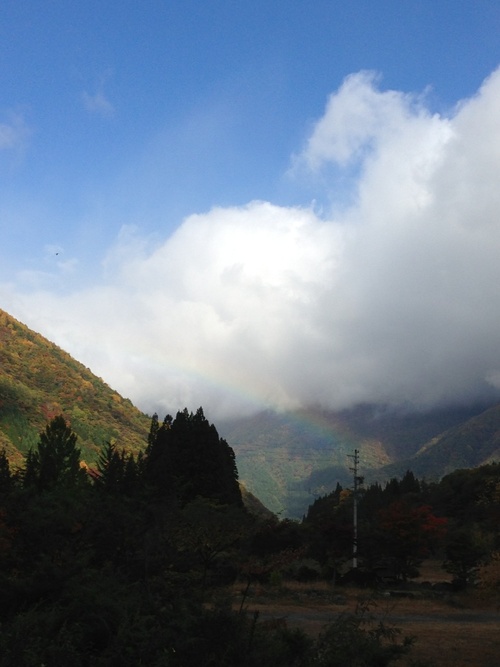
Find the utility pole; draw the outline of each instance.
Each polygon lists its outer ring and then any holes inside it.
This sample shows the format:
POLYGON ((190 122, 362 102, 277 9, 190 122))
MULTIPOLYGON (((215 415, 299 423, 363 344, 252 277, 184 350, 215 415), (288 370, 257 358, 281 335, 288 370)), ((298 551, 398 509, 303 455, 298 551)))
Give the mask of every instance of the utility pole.
POLYGON ((348 457, 353 459, 353 467, 349 468, 353 473, 353 533, 352 558, 352 568, 357 569, 358 561, 357 563, 358 530, 357 511, 358 491, 359 485, 364 479, 358 475, 359 455, 359 450, 355 449, 353 454, 348 457))

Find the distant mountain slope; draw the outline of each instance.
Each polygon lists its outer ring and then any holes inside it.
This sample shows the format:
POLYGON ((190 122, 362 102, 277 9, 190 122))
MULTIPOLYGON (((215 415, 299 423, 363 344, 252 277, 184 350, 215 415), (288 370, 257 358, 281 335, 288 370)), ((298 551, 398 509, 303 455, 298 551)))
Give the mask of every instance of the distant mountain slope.
POLYGON ((359 448, 369 468, 376 468, 391 461, 381 442, 375 438, 356 437, 338 415, 317 410, 304 410, 280 414, 267 411, 256 416, 219 423, 219 430, 235 450, 241 481, 272 511, 283 516, 300 517, 317 496, 328 492, 339 482, 344 485, 350 483, 349 456, 353 454, 355 448, 359 448))
POLYGON ((482 413, 490 405, 485 403, 475 403, 471 405, 453 406, 437 408, 424 412, 410 412, 370 405, 362 405, 340 412, 338 417, 356 438, 366 437, 379 440, 391 458, 395 460, 412 456, 426 443, 436 436, 482 413))
MULTIPOLYGON (((491 451, 483 442, 486 436, 485 427, 479 427, 485 406, 474 405, 461 408, 449 408, 423 413, 399 413, 370 406, 362 406, 337 413, 314 410, 306 410, 281 414, 267 412, 251 417, 220 423, 219 430, 235 450, 241 480, 273 512, 286 516, 301 517, 316 496, 330 492, 339 481, 344 487, 352 484, 351 456, 356 448, 360 453, 360 473, 369 481, 384 481, 395 475, 402 475, 409 467, 421 476, 420 470, 434 469, 434 476, 440 477, 452 467, 473 467, 491 458, 491 451), (443 434, 449 434, 448 448, 456 447, 453 456, 449 453, 416 454, 426 443, 433 442, 443 434), (478 428, 472 454, 460 439, 454 446, 454 437, 470 419, 472 429, 478 428)), ((500 429, 500 414, 491 416, 493 421, 497 418, 500 429)), ((472 440, 471 436, 466 439, 470 450, 472 440)))
POLYGON ((409 468, 419 477, 431 480, 439 478, 459 468, 472 468, 495 461, 500 461, 500 405, 494 405, 475 416, 447 430, 428 441, 411 457, 402 459, 383 469, 384 474, 400 475, 409 468))
POLYGON ((39 433, 54 415, 63 414, 70 422, 73 429, 78 435, 78 443, 82 450, 82 458, 89 462, 95 460, 98 451, 103 443, 110 440, 135 452, 144 447, 150 424, 150 419, 108 386, 88 369, 58 347, 0 309, 0 448, 4 448, 12 462, 19 464, 30 446, 36 444, 39 433))

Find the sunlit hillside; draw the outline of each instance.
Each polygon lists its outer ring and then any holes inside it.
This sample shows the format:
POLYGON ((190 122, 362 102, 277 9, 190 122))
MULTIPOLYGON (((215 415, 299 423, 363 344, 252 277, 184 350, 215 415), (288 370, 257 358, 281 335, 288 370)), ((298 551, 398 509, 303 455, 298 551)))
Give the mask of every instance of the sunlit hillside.
POLYGON ((110 441, 134 451, 144 447, 151 420, 88 369, 54 344, 16 320, 0 309, 0 448, 4 448, 12 462, 20 462, 24 453, 36 442, 39 433, 54 415, 63 414, 78 435, 82 458, 88 461, 94 460, 99 449, 105 442, 110 441))

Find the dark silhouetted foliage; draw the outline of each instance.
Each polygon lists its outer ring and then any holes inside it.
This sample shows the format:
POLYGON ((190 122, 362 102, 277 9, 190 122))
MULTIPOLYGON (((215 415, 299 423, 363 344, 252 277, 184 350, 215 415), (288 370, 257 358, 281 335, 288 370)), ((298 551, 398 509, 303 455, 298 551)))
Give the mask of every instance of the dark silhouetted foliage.
POLYGON ((177 413, 175 420, 168 416, 159 427, 157 417, 153 417, 146 454, 145 467, 145 478, 153 493, 157 497, 174 499, 182 506, 200 496, 225 504, 242 506, 242 502, 234 453, 225 440, 220 438, 214 425, 209 424, 200 407, 194 415, 186 410, 177 413))
MULTIPOLYGON (((408 653, 412 643, 392 627, 376 622, 367 607, 335 617, 317 639, 244 612, 247 596, 265 581, 277 589, 288 575, 304 579, 337 575, 340 582, 352 555, 353 492, 338 485, 334 492, 315 501, 302 522, 251 515, 242 505, 234 453, 200 409, 194 414, 184 410, 160 423, 155 415, 142 453, 136 455, 109 441, 102 447, 95 470, 82 467, 75 434, 62 417, 54 417, 27 456, 21 473, 12 475, 6 454, 0 454, 0 667, 23 666, 130 667, 138 665, 185 667, 216 665, 223 667, 316 667, 383 666, 393 664, 408 653), (238 578, 243 590, 239 612, 224 591, 238 578)), ((359 492, 358 502, 360 571, 365 586, 379 585, 378 567, 389 562, 399 580, 411 577, 416 566, 432 553, 441 554, 454 578, 471 585, 477 567, 496 563, 500 501, 500 466, 491 465, 477 471, 462 471, 431 485, 418 481, 409 470, 402 480, 392 479, 384 486, 377 483, 359 492), (445 524, 451 526, 443 543, 445 524)))
POLYGON ((46 491, 59 486, 72 486, 83 483, 87 478, 86 471, 80 466, 80 450, 76 447, 77 437, 68 425, 63 417, 59 415, 53 418, 41 434, 37 447, 29 451, 24 472, 24 487, 34 487, 40 492, 46 491))

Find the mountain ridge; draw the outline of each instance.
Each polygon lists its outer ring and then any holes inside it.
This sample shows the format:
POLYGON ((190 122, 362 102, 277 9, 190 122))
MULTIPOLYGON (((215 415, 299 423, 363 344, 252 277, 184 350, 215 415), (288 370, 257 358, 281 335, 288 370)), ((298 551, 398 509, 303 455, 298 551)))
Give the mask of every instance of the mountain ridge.
POLYGON ((480 413, 449 429, 437 435, 426 443, 411 457, 389 465, 384 470, 387 474, 394 475, 401 474, 406 469, 411 469, 416 476, 434 480, 461 468, 474 468, 500 460, 500 403, 489 407, 480 413))
MULTIPOLYGON (((231 444, 236 454, 241 478, 251 491, 268 507, 276 512, 299 518, 314 499, 329 492, 339 483, 346 488, 352 485, 351 458, 356 448, 359 453, 361 474, 370 482, 384 482, 395 476, 402 476, 408 468, 425 478, 439 478, 451 470, 444 453, 439 455, 442 447, 441 440, 448 433, 450 438, 471 420, 475 430, 479 431, 483 414, 489 410, 500 426, 500 406, 486 407, 481 403, 469 406, 440 408, 426 413, 407 413, 366 405, 336 413, 318 409, 302 410, 300 415, 264 413, 255 417, 220 424, 221 431, 231 444), (309 421, 317 423, 319 414, 323 427, 323 432, 306 431, 295 424, 304 424, 304 413, 308 413, 309 421), (420 453, 433 444, 432 456, 420 453), (304 456, 299 456, 298 438, 302 438, 301 446, 304 456)), ((461 457, 455 457, 459 467, 474 467, 491 461, 495 454, 487 447, 483 454, 472 455, 480 448, 478 442, 468 454, 464 441, 458 444, 463 451, 461 457)))
POLYGON ((14 464, 19 464, 29 448, 35 444, 39 433, 50 419, 62 413, 78 436, 83 458, 95 459, 101 446, 108 440, 135 452, 144 446, 149 428, 150 418, 139 410, 127 399, 121 396, 87 368, 59 347, 0 309, 0 444, 14 464))

